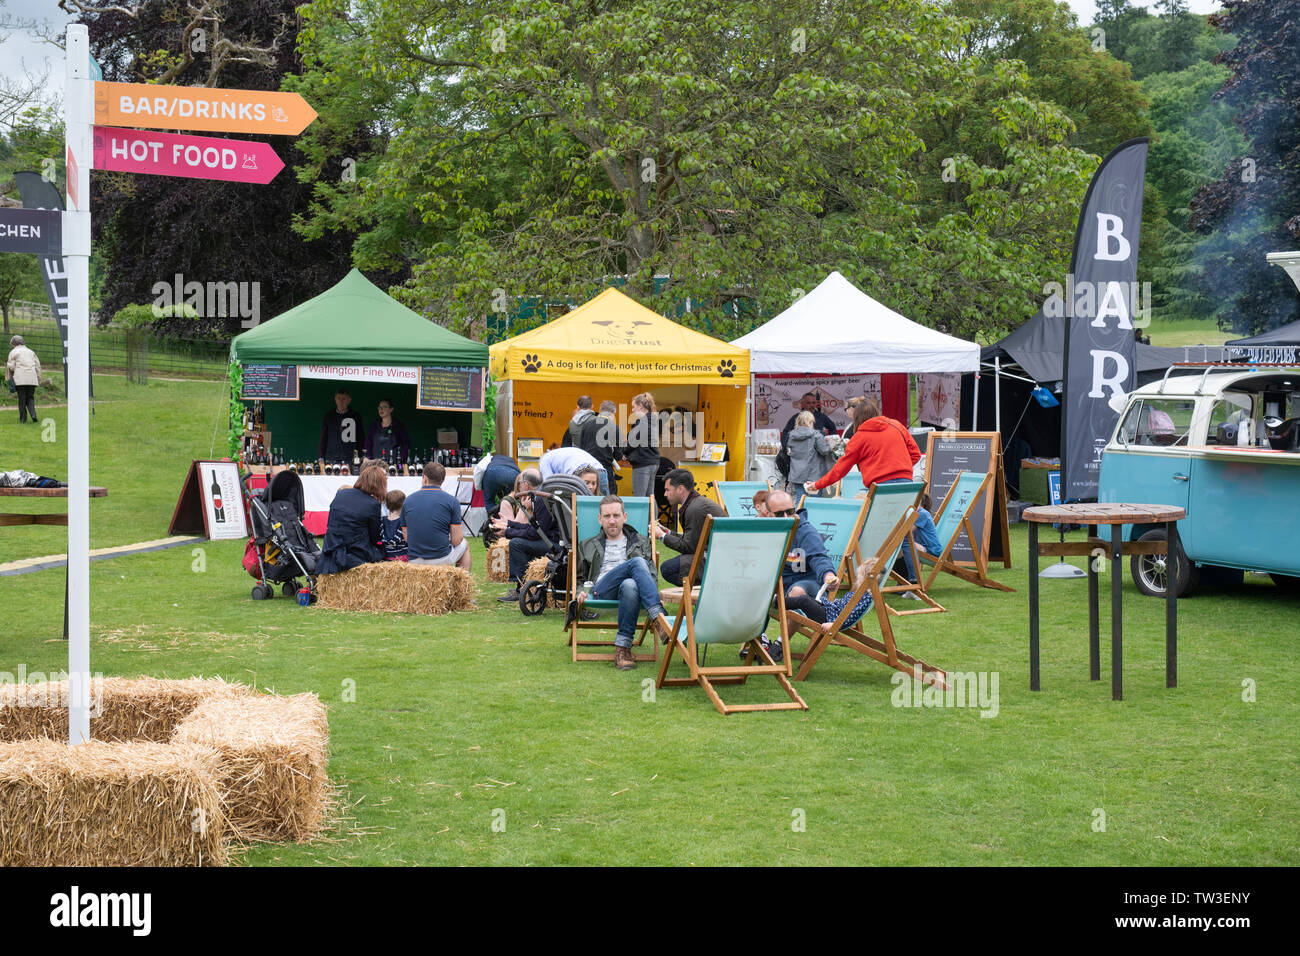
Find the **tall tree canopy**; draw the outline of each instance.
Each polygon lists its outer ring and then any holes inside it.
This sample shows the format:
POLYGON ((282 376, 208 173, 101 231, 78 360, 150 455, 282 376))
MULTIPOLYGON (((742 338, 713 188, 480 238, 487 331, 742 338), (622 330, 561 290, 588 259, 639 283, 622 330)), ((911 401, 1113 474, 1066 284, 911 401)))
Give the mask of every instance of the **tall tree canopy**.
MULTIPOLYGON (((310 202, 310 191, 286 171, 266 186, 94 171, 92 177, 94 241, 107 254, 101 315, 105 320, 127 304, 152 302, 155 283, 172 283, 178 273, 188 282, 259 282, 260 315, 265 319, 309 297, 341 278, 347 269, 352 237, 339 232, 310 243, 290 230, 291 219, 310 202)), ((294 0, 172 0, 127 4, 94 0, 65 0, 66 6, 88 24, 91 48, 107 80, 274 90, 299 67, 294 46, 298 22, 294 0)), ((191 321, 168 320, 167 332, 232 334, 240 331, 240 318, 207 316, 191 321)), ((293 139, 268 137, 287 167, 298 161, 293 139)))
POLYGON ((1212 17, 1217 26, 1239 38, 1238 44, 1219 58, 1232 72, 1218 96, 1234 110, 1236 122, 1248 144, 1244 155, 1227 164, 1219 178, 1200 189, 1191 202, 1190 226, 1208 236, 1198 248, 1201 292, 1216 305, 1220 325, 1249 335, 1300 319, 1300 298, 1285 273, 1267 264, 1265 254, 1300 247, 1300 57, 1300 0, 1226 0, 1223 13, 1212 17))
POLYGON ((1096 158, 1070 141, 1078 131, 1068 113, 1040 98, 1021 61, 970 55, 971 22, 925 0, 766 3, 747 0, 577 0, 477 2, 466 0, 320 0, 305 9, 300 46, 307 67, 297 89, 331 91, 319 125, 304 137, 303 181, 314 183, 314 205, 298 226, 307 236, 342 227, 362 229, 353 257, 364 268, 413 266, 413 277, 397 294, 457 329, 476 333, 502 299, 582 300, 615 276, 626 276, 631 292, 670 312, 691 301, 689 321, 721 335, 736 334, 836 268, 900 311, 962 334, 1011 328, 1033 313, 1043 282, 1065 270, 1076 209, 1096 158), (368 116, 371 140, 360 155, 345 153, 340 137, 368 116), (348 159, 358 174, 355 184, 331 173, 348 159), (964 102, 972 83, 980 86, 979 110, 964 102))

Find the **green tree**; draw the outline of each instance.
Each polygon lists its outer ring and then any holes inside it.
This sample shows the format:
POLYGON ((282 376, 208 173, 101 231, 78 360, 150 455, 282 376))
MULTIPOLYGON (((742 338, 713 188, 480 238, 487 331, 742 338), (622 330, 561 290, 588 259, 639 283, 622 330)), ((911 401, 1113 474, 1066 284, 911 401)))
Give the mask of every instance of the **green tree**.
POLYGON ((307 9, 299 45, 306 66, 300 88, 333 91, 320 122, 302 141, 310 162, 298 174, 314 184, 313 206, 297 225, 308 236, 334 228, 364 228, 353 253, 358 264, 413 267, 412 279, 394 293, 457 330, 479 334, 495 299, 580 301, 616 277, 626 276, 630 292, 670 313, 690 299, 692 312, 682 320, 728 337, 788 304, 792 294, 837 268, 892 306, 925 321, 957 329, 1013 326, 1034 311, 1022 288, 1009 301, 993 288, 1001 272, 1029 275, 1036 290, 1050 272, 1041 255, 1068 256, 1069 229, 1055 228, 1064 208, 1075 212, 1094 158, 1064 142, 1075 132, 1068 116, 1033 96, 1022 66, 1008 64, 1000 74, 962 54, 969 23, 924 0, 834 4, 656 0, 636 2, 471 3, 321 0, 307 9), (926 138, 982 73, 994 115, 977 120, 1000 145, 995 155, 970 152, 948 154, 969 179, 951 198, 950 220, 926 207, 940 180, 940 159, 926 138), (329 181, 323 176, 354 123, 368 116, 369 141, 356 159, 357 183, 329 181), (950 272, 933 268, 936 255, 964 266, 950 272))
POLYGON ((1272 0, 1268 4, 1226 0, 1223 13, 1210 17, 1213 24, 1239 38, 1238 44, 1220 58, 1232 73, 1217 97, 1233 110, 1235 123, 1248 143, 1241 156, 1225 166, 1217 179, 1199 189, 1191 201, 1189 225, 1204 237, 1196 249, 1199 292, 1212 304, 1221 327, 1252 334, 1300 319, 1300 299, 1286 274, 1265 262, 1267 252, 1294 249, 1300 241, 1300 146, 1300 60, 1294 54, 1300 43, 1300 0, 1272 0))

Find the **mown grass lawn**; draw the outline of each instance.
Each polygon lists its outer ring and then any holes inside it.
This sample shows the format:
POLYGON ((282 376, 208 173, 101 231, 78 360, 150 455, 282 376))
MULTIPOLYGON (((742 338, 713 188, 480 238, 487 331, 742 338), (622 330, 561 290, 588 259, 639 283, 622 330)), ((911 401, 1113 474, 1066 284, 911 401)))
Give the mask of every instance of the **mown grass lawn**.
MULTIPOLYGON (((1180 686, 1164 689, 1163 606, 1125 585, 1125 701, 1112 703, 1108 683, 1087 680, 1086 583, 1043 581, 1043 691, 1028 691, 1025 531, 1012 526, 1013 569, 994 573, 1018 591, 1008 595, 941 578, 933 592, 949 612, 895 620, 900 647, 949 670, 998 674, 997 715, 985 718, 978 709, 895 708, 891 671, 841 648, 831 648, 801 690, 811 710, 720 716, 695 689, 650 690, 650 665, 622 674, 606 664, 570 664, 556 610, 532 619, 493 599, 503 586, 484 583, 482 547, 473 545, 480 609, 435 619, 303 609, 286 599, 252 602, 238 542, 212 543, 92 563, 92 669, 106 674, 171 676, 216 675, 284 693, 315 692, 329 707, 332 776, 349 818, 326 842, 253 846, 241 857, 246 864, 994 864, 1247 865, 1300 863, 1294 832, 1297 780, 1296 615, 1300 602, 1255 579, 1236 591, 1205 592, 1180 604, 1180 686), (1255 702, 1243 702, 1243 681, 1254 681, 1255 702)), ((164 481, 121 465, 120 498, 141 502, 130 528, 136 541, 163 535, 185 462, 208 451, 202 425, 181 432, 176 394, 190 399, 195 420, 212 411, 186 384, 132 402, 131 431, 173 431, 164 481), (134 490, 136 481, 159 486, 145 496, 134 490)), ((0 605, 9 609, 0 643, 0 670, 57 671, 66 668, 66 646, 60 639, 63 573, 46 571, 0 579, 0 605)), ((774 684, 722 691, 727 699, 776 700, 774 684)))

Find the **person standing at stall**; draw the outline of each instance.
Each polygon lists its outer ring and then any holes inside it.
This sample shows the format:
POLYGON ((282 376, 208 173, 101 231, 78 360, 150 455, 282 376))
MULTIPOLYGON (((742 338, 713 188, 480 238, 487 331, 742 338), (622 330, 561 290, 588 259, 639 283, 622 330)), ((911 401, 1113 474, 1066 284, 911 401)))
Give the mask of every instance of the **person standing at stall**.
POLYGON ((351 463, 362 449, 363 431, 364 427, 360 416, 350 409, 351 396, 347 388, 339 388, 334 395, 335 408, 326 413, 322 421, 318 456, 322 461, 331 462, 351 463))
POLYGON ((653 497, 654 485, 660 459, 657 443, 657 413, 654 398, 649 392, 643 392, 633 398, 631 404, 633 422, 629 428, 624 445, 619 451, 619 457, 627 461, 632 467, 632 495, 636 497, 653 497))
MULTIPOLYGON (((819 479, 804 483, 806 493, 813 494, 836 483, 856 466, 860 471, 864 487, 869 488, 874 484, 913 481, 913 468, 922 455, 909 431, 898 420, 882 415, 880 404, 873 395, 859 403, 854 410, 853 423, 856 429, 842 456, 830 471, 819 479)), ((913 533, 916 543, 931 554, 938 554, 942 549, 930 511, 920 507, 913 533)), ((903 557, 909 580, 915 582, 917 578, 911 557, 911 548, 903 547, 903 557)), ((910 591, 905 596, 915 597, 910 591)))
POLYGON ((379 416, 369 427, 365 441, 365 449, 366 457, 388 461, 408 461, 410 457, 410 439, 406 426, 394 417, 394 403, 389 397, 380 401, 377 411, 379 416))

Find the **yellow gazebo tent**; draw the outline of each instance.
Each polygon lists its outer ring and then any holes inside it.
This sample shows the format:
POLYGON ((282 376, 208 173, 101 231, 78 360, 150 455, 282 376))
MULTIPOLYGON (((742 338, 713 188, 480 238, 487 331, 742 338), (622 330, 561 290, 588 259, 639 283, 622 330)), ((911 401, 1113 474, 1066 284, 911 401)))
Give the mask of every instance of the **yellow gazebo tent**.
POLYGON ((610 287, 579 308, 536 329, 490 347, 490 373, 498 385, 498 449, 515 454, 523 464, 562 439, 579 395, 590 395, 596 406, 608 399, 620 407, 619 426, 625 428, 625 410, 633 396, 645 390, 654 394, 661 412, 679 408, 700 413, 703 435, 688 428, 686 446, 662 443, 661 454, 676 461, 696 458, 699 442, 725 442, 729 448, 726 479, 744 479, 750 352, 684 327, 648 309, 617 290, 610 287))

